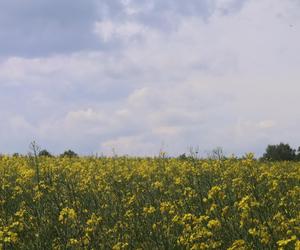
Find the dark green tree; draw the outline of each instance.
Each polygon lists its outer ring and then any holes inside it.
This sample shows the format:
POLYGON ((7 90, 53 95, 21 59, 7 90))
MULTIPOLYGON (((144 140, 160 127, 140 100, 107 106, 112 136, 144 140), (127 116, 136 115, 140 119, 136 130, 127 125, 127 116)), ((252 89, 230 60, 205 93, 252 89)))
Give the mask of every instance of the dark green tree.
POLYGON ((300 161, 300 146, 299 146, 297 151, 296 160, 299 161, 300 161))
POLYGON ((268 145, 264 154, 263 157, 264 160, 275 161, 287 161, 296 160, 296 150, 292 148, 291 148, 289 144, 279 143, 281 144, 275 145, 268 145))
POLYGON ((45 149, 44 149, 40 151, 38 155, 38 156, 53 157, 51 153, 50 153, 45 149))
POLYGON ((182 154, 177 157, 179 160, 187 160, 188 158, 185 153, 182 154))
POLYGON ((59 155, 62 157, 78 157, 78 153, 77 155, 74 151, 70 150, 65 151, 63 154, 59 155))

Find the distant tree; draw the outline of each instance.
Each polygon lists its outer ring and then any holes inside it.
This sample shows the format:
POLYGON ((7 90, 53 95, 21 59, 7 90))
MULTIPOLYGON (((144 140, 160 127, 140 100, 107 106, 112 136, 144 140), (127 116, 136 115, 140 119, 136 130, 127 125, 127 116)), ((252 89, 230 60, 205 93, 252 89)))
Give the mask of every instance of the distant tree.
POLYGON ((216 160, 222 160, 226 158, 223 152, 223 151, 222 147, 217 147, 215 148, 210 152, 207 154, 207 158, 209 159, 216 160))
POLYGON ((195 159, 199 159, 199 146, 193 147, 194 146, 190 146, 188 150, 189 150, 189 156, 187 157, 195 159))
POLYGON ((182 154, 177 157, 178 160, 185 161, 194 161, 197 159, 195 157, 191 155, 188 155, 185 153, 182 154))
POLYGON ((45 149, 44 149, 40 151, 38 155, 38 156, 53 157, 51 153, 50 153, 45 149))
POLYGON ((177 157, 177 159, 185 161, 187 160, 191 160, 193 157, 189 155, 189 156, 185 154, 187 153, 184 153, 180 155, 177 157))
POLYGON ((268 145, 264 154, 263 157, 264 160, 277 161, 286 161, 295 160, 296 158, 296 150, 291 148, 289 144, 279 143, 281 144, 275 145, 268 145))
POLYGON ((180 160, 187 160, 188 158, 184 152, 183 154, 179 155, 178 158, 180 160))
POLYGON ((65 151, 63 154, 59 155, 62 157, 78 157, 78 153, 77 155, 74 151, 70 150, 65 151))
POLYGON ((299 161, 300 161, 300 146, 299 146, 297 151, 296 160, 299 161))

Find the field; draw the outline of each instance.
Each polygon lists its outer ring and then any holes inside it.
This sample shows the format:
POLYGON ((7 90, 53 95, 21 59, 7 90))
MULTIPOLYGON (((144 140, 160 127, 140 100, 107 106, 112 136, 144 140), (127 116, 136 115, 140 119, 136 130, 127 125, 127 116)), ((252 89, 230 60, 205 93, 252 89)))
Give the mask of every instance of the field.
POLYGON ((250 154, 244 159, 231 158, 224 160, 171 159, 162 157, 152 158, 133 158, 123 157, 101 158, 84 157, 78 158, 16 157, 0 156, 0 249, 232 249, 300 249, 300 163, 287 162, 275 163, 264 163, 256 161, 250 154))

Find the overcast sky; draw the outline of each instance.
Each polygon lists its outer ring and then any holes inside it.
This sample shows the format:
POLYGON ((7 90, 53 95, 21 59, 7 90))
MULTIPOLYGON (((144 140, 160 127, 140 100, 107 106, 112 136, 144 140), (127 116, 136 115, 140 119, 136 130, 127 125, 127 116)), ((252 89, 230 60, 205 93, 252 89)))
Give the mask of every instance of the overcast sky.
POLYGON ((199 147, 201 155, 220 145, 226 153, 243 154, 250 151, 260 156, 268 144, 286 142, 295 147, 300 146, 300 4, 299 0, 84 0, 0 0, 0 153, 27 152, 29 143, 34 140, 54 154, 70 148, 82 154, 100 153, 111 154, 113 148, 117 154, 144 155, 156 155, 161 149, 172 155, 188 152, 188 147, 199 147))

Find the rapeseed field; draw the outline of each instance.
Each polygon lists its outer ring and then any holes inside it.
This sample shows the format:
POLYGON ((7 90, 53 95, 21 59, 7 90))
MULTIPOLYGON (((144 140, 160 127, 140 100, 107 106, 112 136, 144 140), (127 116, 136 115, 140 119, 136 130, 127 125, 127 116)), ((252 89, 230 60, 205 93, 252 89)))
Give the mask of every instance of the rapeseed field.
POLYGON ((0 157, 0 249, 218 249, 236 250, 241 249, 300 249, 300 163, 290 162, 271 163, 256 161, 250 153, 243 159, 230 158, 223 160, 175 159, 162 157, 152 158, 139 158, 119 157, 105 158, 81 157, 77 158, 59 157, 0 157))

